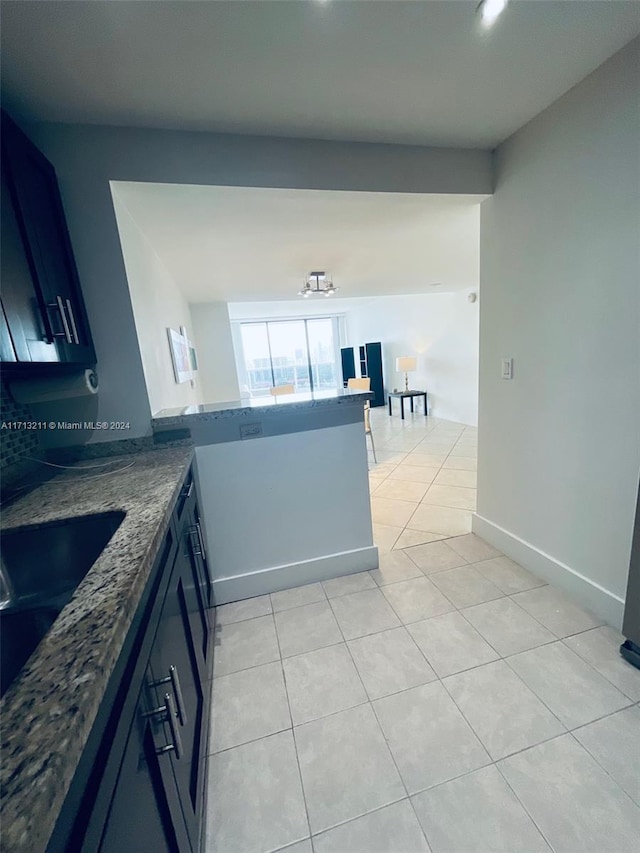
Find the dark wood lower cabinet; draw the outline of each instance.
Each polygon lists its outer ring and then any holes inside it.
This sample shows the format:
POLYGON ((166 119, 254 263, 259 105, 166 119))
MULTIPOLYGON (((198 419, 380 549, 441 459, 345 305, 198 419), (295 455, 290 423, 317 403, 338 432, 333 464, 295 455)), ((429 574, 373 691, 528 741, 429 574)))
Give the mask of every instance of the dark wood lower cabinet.
POLYGON ((100 848, 101 853, 121 853, 128 850, 147 851, 180 851, 188 849, 189 843, 187 832, 183 822, 181 806, 167 754, 158 754, 158 735, 153 731, 157 726, 152 719, 146 716, 150 709, 142 696, 126 746, 117 784, 108 815, 100 848))
POLYGON ((157 745, 160 757, 170 764, 181 804, 183 817, 193 852, 198 850, 204 779, 205 743, 208 721, 206 717, 209 705, 205 698, 208 686, 205 656, 208 634, 207 616, 200 606, 198 582, 190 556, 190 537, 185 534, 182 544, 188 551, 179 548, 156 635, 150 660, 152 680, 148 687, 154 692, 155 708, 167 707, 167 711, 162 713, 164 733, 157 745))
POLYGON ((202 535, 198 532, 199 514, 191 471, 176 507, 166 539, 149 582, 149 590, 111 683, 97 722, 59 820, 49 851, 94 853, 164 853, 199 853, 202 835, 209 706, 213 648, 213 610, 209 608, 211 584, 202 535))

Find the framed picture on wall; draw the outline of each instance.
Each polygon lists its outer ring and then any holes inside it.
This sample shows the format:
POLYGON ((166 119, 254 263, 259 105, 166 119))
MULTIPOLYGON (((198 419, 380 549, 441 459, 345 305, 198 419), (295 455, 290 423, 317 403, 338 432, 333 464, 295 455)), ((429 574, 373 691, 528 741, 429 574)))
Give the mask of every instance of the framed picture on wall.
POLYGON ((177 384, 192 380, 192 375, 191 358, 189 342, 186 336, 168 326, 167 331, 175 380, 177 384))

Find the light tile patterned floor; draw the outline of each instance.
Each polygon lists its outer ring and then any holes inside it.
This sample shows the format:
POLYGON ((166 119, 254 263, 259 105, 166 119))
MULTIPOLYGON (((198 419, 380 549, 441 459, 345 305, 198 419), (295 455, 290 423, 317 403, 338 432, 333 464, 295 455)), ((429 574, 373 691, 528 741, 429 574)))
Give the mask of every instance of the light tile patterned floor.
POLYGON ((380 551, 380 569, 218 607, 206 853, 489 853, 549 853, 636 853, 640 834, 640 673, 618 656, 619 634, 468 531, 475 502, 475 430, 419 415, 389 418, 385 410, 374 410, 372 422, 379 462, 370 469, 374 539, 380 551))

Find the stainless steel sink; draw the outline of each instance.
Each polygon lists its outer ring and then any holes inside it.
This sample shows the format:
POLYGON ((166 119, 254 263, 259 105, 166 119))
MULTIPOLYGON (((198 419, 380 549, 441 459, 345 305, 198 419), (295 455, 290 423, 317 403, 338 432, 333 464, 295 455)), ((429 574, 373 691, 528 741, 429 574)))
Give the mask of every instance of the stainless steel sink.
POLYGON ((0 539, 1 562, 0 581, 0 695, 4 694, 82 580, 98 558, 125 517, 125 512, 111 512, 103 514, 76 517, 40 525, 32 525, 3 532, 0 539))

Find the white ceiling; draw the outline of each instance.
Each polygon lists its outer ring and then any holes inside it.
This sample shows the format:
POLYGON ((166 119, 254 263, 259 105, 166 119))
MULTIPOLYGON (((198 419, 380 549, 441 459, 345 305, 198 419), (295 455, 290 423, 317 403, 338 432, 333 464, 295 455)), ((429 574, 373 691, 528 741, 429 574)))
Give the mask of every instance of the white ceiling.
POLYGON ((479 213, 482 197, 171 185, 115 182, 112 187, 189 302, 283 300, 294 298, 310 270, 328 270, 340 290, 332 299, 446 291, 478 287, 479 265, 479 213))
POLYGON ((25 2, 3 0, 1 5, 3 102, 19 119, 189 129, 301 137, 491 148, 518 129, 640 32, 639 2, 560 0, 514 0, 490 33, 480 33, 474 12, 477 0, 396 2, 342 0, 295 2, 116 2, 112 0, 25 2))

